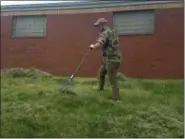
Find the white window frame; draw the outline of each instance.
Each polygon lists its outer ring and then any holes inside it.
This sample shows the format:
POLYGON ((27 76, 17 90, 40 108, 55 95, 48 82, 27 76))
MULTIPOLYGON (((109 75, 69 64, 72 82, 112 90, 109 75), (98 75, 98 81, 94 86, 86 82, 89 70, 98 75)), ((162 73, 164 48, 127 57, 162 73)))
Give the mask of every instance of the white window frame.
POLYGON ((113 15, 113 26, 114 28, 117 32, 119 36, 124 35, 126 36, 131 35, 151 35, 155 33, 155 10, 138 10, 134 11, 126 11, 114 12, 113 15), (123 14, 123 15, 128 13, 132 14, 131 13, 135 14, 133 13, 137 13, 138 12, 151 12, 152 16, 151 14, 152 17, 150 17, 152 21, 152 26, 151 24, 152 28, 151 26, 152 30, 149 32, 144 32, 146 31, 140 32, 133 32, 127 33, 129 32, 118 32, 117 29, 115 21, 115 18, 116 14, 123 14))
MULTIPOLYGON (((15 38, 20 37, 46 37, 47 33, 47 16, 43 15, 30 15, 26 16, 15 16, 13 17, 12 30, 12 37, 17 37, 15 38), (44 31, 37 34, 37 32, 33 32, 35 33, 29 31, 27 27, 28 27, 28 25, 26 22, 26 28, 22 28, 24 31, 25 29, 25 34, 23 34, 23 31, 21 35, 17 35, 19 34, 15 32, 20 29, 21 28, 19 28, 16 26, 19 21, 20 23, 22 19, 25 20, 27 18, 42 18, 43 21, 40 21, 40 24, 43 24, 43 26, 40 31, 42 31, 42 30, 44 31)), ((39 24, 39 22, 36 23, 32 23, 31 27, 34 28, 34 24, 39 24)), ((34 31, 37 30, 38 30, 38 28, 36 29, 35 30, 33 28, 31 31, 34 30, 34 31)), ((33 21, 35 22, 37 20, 33 21)))

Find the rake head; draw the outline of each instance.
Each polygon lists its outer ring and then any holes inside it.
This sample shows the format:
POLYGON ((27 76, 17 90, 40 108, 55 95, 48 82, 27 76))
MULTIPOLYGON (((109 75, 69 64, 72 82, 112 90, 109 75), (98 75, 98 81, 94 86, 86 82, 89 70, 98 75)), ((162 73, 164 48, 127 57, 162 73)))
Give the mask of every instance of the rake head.
POLYGON ((75 95, 77 95, 73 89, 73 86, 72 81, 74 77, 74 74, 75 76, 77 72, 85 60, 89 54, 91 50, 90 48, 86 53, 84 57, 80 63, 71 77, 65 82, 64 81, 64 85, 63 83, 61 87, 59 90, 59 92, 70 94, 75 95))
POLYGON ((59 91, 59 92, 68 94, 73 95, 77 95, 75 92, 73 87, 74 85, 72 81, 73 81, 72 78, 73 80, 73 76, 72 76, 60 86, 59 91))

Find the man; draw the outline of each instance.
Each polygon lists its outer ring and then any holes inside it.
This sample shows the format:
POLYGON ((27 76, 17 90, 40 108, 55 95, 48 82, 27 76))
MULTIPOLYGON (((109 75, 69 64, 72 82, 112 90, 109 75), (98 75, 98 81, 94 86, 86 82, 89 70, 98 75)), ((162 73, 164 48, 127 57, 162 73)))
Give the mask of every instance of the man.
POLYGON ((102 18, 100 18, 93 24, 94 26, 99 28, 100 30, 100 34, 97 40, 96 44, 91 44, 90 47, 92 49, 101 48, 102 50, 102 65, 100 66, 99 73, 99 86, 98 91, 102 91, 104 89, 105 79, 105 75, 108 74, 108 77, 112 87, 113 99, 115 100, 119 100, 120 98, 119 88, 117 79, 117 75, 122 59, 122 55, 119 46, 119 39, 116 33, 113 29, 108 26, 108 22, 106 19, 102 18))

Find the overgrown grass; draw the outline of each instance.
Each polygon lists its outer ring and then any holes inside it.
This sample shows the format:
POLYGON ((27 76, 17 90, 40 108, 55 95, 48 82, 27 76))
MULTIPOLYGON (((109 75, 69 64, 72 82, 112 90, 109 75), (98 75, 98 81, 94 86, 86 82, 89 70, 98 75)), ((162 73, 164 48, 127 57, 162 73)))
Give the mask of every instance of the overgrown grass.
POLYGON ((122 100, 117 103, 106 98, 111 95, 111 87, 106 86, 105 91, 101 93, 96 92, 97 79, 76 78, 75 83, 75 91, 79 96, 66 95, 56 91, 59 86, 62 79, 53 77, 49 78, 36 78, 24 77, 18 78, 6 77, 2 77, 1 94, 2 99, 1 100, 2 116, 1 127, 2 137, 44 137, 90 137, 129 137, 172 137, 184 137, 184 105, 183 80, 144 80, 128 79, 124 81, 120 81, 121 93, 122 100))

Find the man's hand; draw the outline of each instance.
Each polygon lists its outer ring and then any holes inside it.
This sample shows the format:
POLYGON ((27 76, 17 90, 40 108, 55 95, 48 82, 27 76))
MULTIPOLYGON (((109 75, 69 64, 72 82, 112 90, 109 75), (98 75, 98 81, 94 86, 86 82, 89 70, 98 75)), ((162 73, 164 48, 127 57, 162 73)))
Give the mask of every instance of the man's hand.
POLYGON ((92 43, 90 46, 90 49, 94 49, 95 47, 94 43, 93 45, 92 43))
POLYGON ((88 47, 90 47, 90 49, 94 49, 103 47, 103 44, 98 42, 96 44, 92 44, 88 47))

